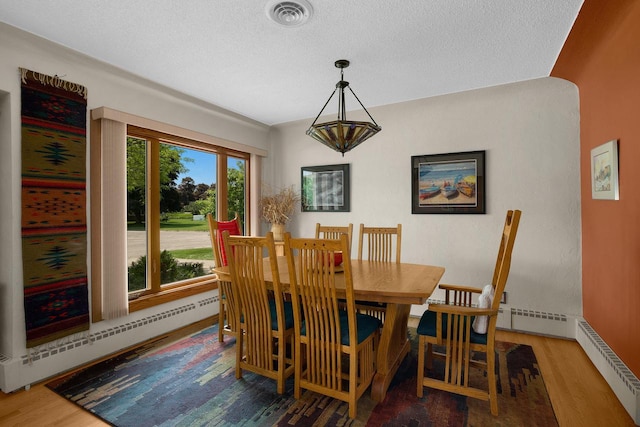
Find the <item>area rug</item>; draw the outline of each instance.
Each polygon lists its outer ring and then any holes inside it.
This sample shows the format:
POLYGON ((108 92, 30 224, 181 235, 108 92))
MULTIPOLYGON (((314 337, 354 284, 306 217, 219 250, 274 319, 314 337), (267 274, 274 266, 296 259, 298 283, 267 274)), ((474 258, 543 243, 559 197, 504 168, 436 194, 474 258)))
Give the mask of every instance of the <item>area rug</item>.
POLYGON ((24 273, 24 300, 27 346, 30 348, 68 335, 89 329, 88 285, 87 274, 86 165, 86 90, 83 86, 65 81, 56 76, 50 76, 21 68, 22 192, 22 246, 24 273))
MULTIPOLYGON (((414 348, 402 363, 383 402, 375 404, 367 391, 359 401, 357 419, 348 419, 348 404, 307 391, 298 401, 293 396, 293 379, 288 380, 285 394, 277 395, 275 381, 247 372, 240 381, 235 378, 235 343, 233 337, 220 344, 217 339, 217 327, 213 326, 171 344, 162 339, 48 383, 47 387, 115 426, 361 426, 558 426, 531 346, 498 342, 499 384, 499 417, 492 417, 487 402, 427 388, 423 399, 416 396, 417 340, 414 329, 410 328, 409 333, 414 348)), ((472 381, 486 381, 480 372, 472 381)))

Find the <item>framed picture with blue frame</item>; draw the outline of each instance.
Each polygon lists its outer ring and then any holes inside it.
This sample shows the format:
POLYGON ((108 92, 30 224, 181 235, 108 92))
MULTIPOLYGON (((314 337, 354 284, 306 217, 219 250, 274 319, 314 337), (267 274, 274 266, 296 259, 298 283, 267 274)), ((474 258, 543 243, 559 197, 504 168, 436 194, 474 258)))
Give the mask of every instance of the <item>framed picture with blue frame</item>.
POLYGON ((411 156, 412 205, 412 214, 485 214, 485 151, 471 151, 467 152, 411 156))

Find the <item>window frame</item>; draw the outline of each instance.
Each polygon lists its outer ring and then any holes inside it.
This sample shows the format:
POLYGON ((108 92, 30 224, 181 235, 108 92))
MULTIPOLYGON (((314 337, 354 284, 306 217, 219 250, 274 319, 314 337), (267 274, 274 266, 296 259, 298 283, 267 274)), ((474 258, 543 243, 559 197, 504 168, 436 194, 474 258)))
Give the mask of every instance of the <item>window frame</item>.
POLYGON ((227 186, 228 156, 245 160, 245 218, 250 211, 249 198, 250 191, 249 182, 250 154, 157 131, 129 124, 127 128, 127 136, 143 139, 147 140, 147 175, 153 178, 147 182, 147 194, 146 198, 151 207, 146 212, 147 224, 147 245, 148 249, 147 280, 151 282, 149 287, 145 290, 129 296, 129 311, 132 312, 218 288, 216 274, 210 274, 196 278, 184 280, 167 284, 160 284, 160 268, 154 268, 159 264, 160 254, 160 215, 148 213, 158 211, 160 190, 159 173, 159 148, 161 143, 169 144, 183 148, 196 149, 216 155, 217 180, 216 185, 216 210, 219 220, 227 220, 226 215, 228 208, 227 186))

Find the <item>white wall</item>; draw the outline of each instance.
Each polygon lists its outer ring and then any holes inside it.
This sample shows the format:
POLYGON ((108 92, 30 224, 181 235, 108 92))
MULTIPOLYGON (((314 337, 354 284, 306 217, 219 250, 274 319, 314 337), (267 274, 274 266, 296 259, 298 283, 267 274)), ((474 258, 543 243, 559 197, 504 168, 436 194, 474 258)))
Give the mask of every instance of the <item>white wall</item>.
MULTIPOLYGON (((279 125, 272 128, 273 156, 265 162, 263 177, 279 187, 290 185, 300 186, 300 167, 327 164, 349 163, 351 167, 351 213, 298 213, 288 227, 294 236, 313 236, 316 221, 334 226, 352 222, 355 230, 361 223, 384 226, 403 223, 402 261, 445 266, 443 282, 483 286, 491 280, 502 227, 507 209, 521 209, 523 213, 513 255, 513 261, 507 289, 509 307, 577 316, 581 314, 579 144, 579 117, 577 88, 573 84, 553 77, 374 108, 369 110, 383 131, 342 157, 304 134, 313 119, 279 125), (411 215, 411 155, 486 150, 486 215, 411 215)), ((421 314, 427 306, 413 306, 412 314, 421 314)), ((366 106, 366 94, 357 93, 366 106)), ((350 119, 362 119, 354 114, 350 119)))
MULTIPOLYGON (((0 284, 0 363, 9 358, 22 358, 26 353, 23 299, 22 260, 20 227, 21 213, 20 183, 21 179, 20 75, 17 68, 22 67, 48 75, 57 75, 65 80, 85 86, 88 90, 88 110, 103 106, 199 132, 207 135, 264 149, 268 147, 268 127, 215 106, 152 83, 4 24, 0 23, 0 154, 0 284)), ((217 304, 208 304, 215 292, 203 296, 189 314, 172 316, 170 320, 156 323, 168 331, 197 320, 217 313, 217 304)), ((31 381, 56 373, 55 366, 44 369, 34 365, 32 371, 38 371, 37 375, 24 372, 12 372, 12 377, 23 375, 31 381)), ((121 325, 141 316, 153 318, 153 311, 164 312, 185 302, 181 301, 174 304, 169 304, 118 320, 121 325)), ((66 364, 79 364, 87 362, 91 352, 79 350, 66 353, 66 364)), ((148 332, 136 331, 126 334, 129 345, 145 338, 148 332)), ((91 326, 91 333, 113 327, 113 323, 100 322, 91 326)), ((120 350, 122 343, 114 341, 105 347, 107 353, 120 350)), ((0 368, 0 386, 4 383, 4 372, 0 368)))

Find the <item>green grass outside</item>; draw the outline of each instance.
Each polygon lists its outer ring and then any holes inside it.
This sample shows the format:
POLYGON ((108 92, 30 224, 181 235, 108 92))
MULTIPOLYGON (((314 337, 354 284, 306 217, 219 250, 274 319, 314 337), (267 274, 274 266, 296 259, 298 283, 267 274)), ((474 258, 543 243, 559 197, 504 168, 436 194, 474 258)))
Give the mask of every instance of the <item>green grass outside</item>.
MULTIPOLYGON (((168 213, 169 219, 165 221, 161 221, 160 226, 160 230, 189 231, 209 231, 208 225, 206 220, 194 221, 192 218, 192 214, 188 213, 168 213)), ((130 220, 127 224, 127 230, 132 231, 145 231, 145 224, 136 224, 130 220)))
POLYGON ((188 212, 173 212, 175 213, 171 213, 167 214, 170 218, 175 219, 192 220, 192 214, 188 212))
POLYGON ((181 259, 206 260, 214 260, 212 248, 208 248, 179 249, 171 250, 169 251, 173 257, 181 259))

